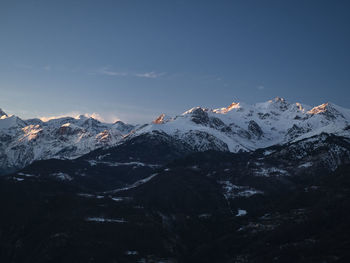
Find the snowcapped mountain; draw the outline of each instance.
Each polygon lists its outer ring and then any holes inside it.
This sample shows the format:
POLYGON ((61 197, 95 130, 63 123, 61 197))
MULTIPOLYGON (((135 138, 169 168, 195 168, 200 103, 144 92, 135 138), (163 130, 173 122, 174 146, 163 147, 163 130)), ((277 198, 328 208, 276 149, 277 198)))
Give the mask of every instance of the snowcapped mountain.
MULTIPOLYGON (((116 261, 129 262, 173 262, 171 258, 184 258, 186 262, 202 262, 211 250, 213 255, 207 262, 263 262, 301 262, 319 262, 348 256, 350 188, 350 141, 349 110, 327 103, 313 108, 305 105, 288 103, 283 99, 277 98, 268 102, 251 105, 232 103, 229 107, 211 110, 197 107, 175 117, 162 114, 150 124, 135 127, 121 122, 107 124, 82 116, 78 118, 62 118, 44 122, 38 119, 24 120, 3 114, 0 120, 0 151, 2 164, 20 167, 37 159, 61 158, 36 161, 19 171, 0 177, 0 200, 6 217, 2 218, 3 226, 10 226, 10 231, 3 231, 2 242, 9 251, 5 256, 12 259, 15 253, 15 262, 23 262, 30 254, 34 263, 43 258, 54 258, 58 251, 67 251, 67 262, 78 251, 78 259, 89 249, 99 263, 105 261, 106 248, 111 248, 115 253, 116 261), (319 251, 326 251, 320 258, 319 251)), ((92 259, 89 254, 85 261, 92 259)))
MULTIPOLYGON (((35 160, 54 158, 63 159, 72 159, 88 153, 98 148, 114 146, 120 148, 130 156, 145 154, 149 157, 149 153, 143 153, 143 149, 154 150, 155 145, 167 144, 167 150, 163 151, 169 161, 171 157, 171 153, 175 154, 199 151, 212 150, 236 152, 243 151, 247 152, 276 145, 282 145, 295 142, 323 134, 332 134, 350 139, 350 110, 338 106, 331 103, 326 103, 313 108, 299 103, 290 103, 279 97, 266 102, 249 105, 242 103, 233 103, 226 108, 212 109, 197 107, 193 108, 177 116, 169 116, 162 114, 151 123, 137 126, 126 124, 120 121, 113 124, 102 123, 95 119, 86 117, 82 115, 76 118, 68 117, 54 119, 44 122, 39 119, 22 120, 15 116, 9 116, 0 109, 0 171, 9 171, 24 167, 35 160), (135 153, 130 151, 131 147, 136 149, 135 153)), ((160 156, 153 156, 154 160, 160 156)))
POLYGON ((263 103, 258 103, 254 105, 249 105, 242 103, 233 103, 229 106, 225 108, 215 109, 209 109, 198 107, 193 108, 178 116, 170 117, 163 114, 151 123, 138 129, 129 137, 133 137, 148 133, 161 132, 171 136, 190 145, 196 150, 201 151, 210 149, 235 152, 242 151, 249 151, 278 144, 283 144, 311 137, 322 133, 326 133, 349 137, 350 133, 349 125, 350 121, 350 110, 338 106, 330 103, 326 103, 313 108, 309 106, 298 103, 288 103, 284 98, 277 98, 263 103))
POLYGON ((0 111, 0 171, 9 171, 23 167, 36 160, 53 158, 66 159, 76 158, 97 148, 106 146, 113 145, 119 141, 134 128, 134 126, 118 122, 111 124, 102 123, 95 119, 86 117, 82 115, 76 118, 68 117, 53 119, 45 122, 38 119, 22 120, 14 115, 10 116, 1 110, 0 111))

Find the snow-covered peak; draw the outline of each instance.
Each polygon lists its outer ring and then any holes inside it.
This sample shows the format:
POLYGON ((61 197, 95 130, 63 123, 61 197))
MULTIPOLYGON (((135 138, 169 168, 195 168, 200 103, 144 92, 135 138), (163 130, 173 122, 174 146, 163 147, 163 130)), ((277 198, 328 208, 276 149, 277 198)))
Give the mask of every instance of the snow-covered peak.
POLYGON ((116 121, 111 127, 112 130, 115 130, 121 133, 121 134, 125 135, 131 132, 135 127, 134 125, 123 123, 125 122, 120 121, 116 121))
POLYGON ((195 107, 194 107, 188 110, 181 114, 184 115, 182 116, 189 115, 194 113, 196 114, 198 112, 205 112, 209 110, 207 108, 203 108, 199 106, 195 107))
POLYGON ((239 103, 233 102, 227 107, 220 108, 218 109, 214 109, 213 112, 218 113, 224 114, 234 109, 240 109, 242 108, 242 104, 238 102, 239 103))
POLYGON ((42 125, 43 123, 43 121, 38 118, 34 118, 32 119, 28 119, 24 121, 28 124, 26 125, 42 125))
POLYGON ((342 119, 349 119, 350 117, 350 113, 349 109, 346 109, 336 105, 332 103, 325 103, 310 109, 307 113, 311 115, 321 115, 325 117, 325 118, 329 120, 342 119))
POLYGON ((19 128, 19 129, 24 127, 26 126, 25 122, 21 120, 21 119, 14 115, 9 116, 7 115, 2 115, 2 116, 0 119, 0 130, 8 132, 11 130, 19 128))
POLYGON ((164 114, 162 114, 155 119, 152 123, 157 124, 162 124, 167 122, 171 120, 171 117, 163 113, 164 114))
POLYGON ((287 100, 281 97, 276 97, 273 99, 269 101, 273 103, 288 104, 288 102, 286 101, 287 100))
POLYGON ((253 106, 261 111, 272 111, 270 110, 284 111, 288 109, 290 105, 291 104, 284 99, 284 98, 277 97, 273 99, 262 103, 258 103, 253 106))
POLYGON ((295 105, 299 111, 305 112, 305 110, 308 106, 302 104, 297 102, 296 104, 295 102, 295 105))
POLYGON ((81 120, 85 120, 89 118, 85 115, 83 114, 82 114, 79 115, 74 118, 81 120))
POLYGON ((309 111, 307 112, 310 114, 315 115, 313 114, 318 114, 326 112, 330 107, 329 108, 329 103, 325 103, 323 104, 322 104, 313 108, 309 111))
POLYGON ((86 118, 86 117, 82 119, 79 119, 79 121, 82 121, 82 126, 88 128, 97 128, 102 127, 100 126, 106 127, 106 124, 101 123, 101 122, 91 117, 86 118))
POLYGON ((53 118, 46 120, 47 119, 42 120, 43 122, 46 126, 60 126, 66 123, 74 122, 75 119, 72 117, 62 117, 58 118, 53 118))

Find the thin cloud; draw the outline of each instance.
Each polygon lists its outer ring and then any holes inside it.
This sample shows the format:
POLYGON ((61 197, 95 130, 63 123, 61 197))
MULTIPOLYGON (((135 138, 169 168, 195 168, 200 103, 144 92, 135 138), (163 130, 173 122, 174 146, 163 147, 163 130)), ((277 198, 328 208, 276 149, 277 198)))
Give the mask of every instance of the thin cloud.
POLYGON ((145 78, 158 78, 164 75, 166 73, 157 73, 153 71, 151 72, 141 73, 135 74, 136 77, 145 78))
POLYGON ((261 85, 256 88, 259 90, 264 90, 266 88, 262 85, 261 85))
POLYGON ((108 67, 105 67, 101 68, 90 74, 95 74, 111 76, 123 77, 127 77, 127 76, 131 77, 144 78, 148 78, 153 79, 158 78, 166 74, 165 72, 159 73, 154 71, 139 73, 132 72, 118 71, 114 71, 112 70, 108 67))
POLYGON ((125 72, 112 71, 107 68, 103 68, 97 71, 98 75, 99 74, 111 76, 126 76, 129 74, 125 72))

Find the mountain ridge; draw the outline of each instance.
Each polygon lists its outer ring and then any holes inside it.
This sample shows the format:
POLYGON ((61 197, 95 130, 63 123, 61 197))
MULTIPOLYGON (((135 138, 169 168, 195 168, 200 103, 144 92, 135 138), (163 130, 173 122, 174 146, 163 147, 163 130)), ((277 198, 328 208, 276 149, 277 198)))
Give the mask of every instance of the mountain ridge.
POLYGON ((258 149, 305 139, 323 133, 333 134, 349 138, 350 110, 328 102, 314 107, 298 103, 290 103, 280 96, 268 101, 251 105, 235 101, 226 107, 215 109, 195 107, 179 115, 173 116, 162 114, 152 122, 141 125, 131 125, 118 121, 114 123, 103 123, 93 118, 82 115, 75 117, 65 117, 55 118, 45 121, 38 119, 23 120, 16 116, 7 114, 1 110, 0 125, 0 168, 1 172, 12 171, 22 168, 36 160, 55 158, 62 159, 74 159, 99 148, 116 147, 142 135, 149 135, 165 134, 177 142, 182 142, 187 148, 189 144, 191 151, 199 151, 214 150, 235 152, 244 151, 252 151, 258 149))

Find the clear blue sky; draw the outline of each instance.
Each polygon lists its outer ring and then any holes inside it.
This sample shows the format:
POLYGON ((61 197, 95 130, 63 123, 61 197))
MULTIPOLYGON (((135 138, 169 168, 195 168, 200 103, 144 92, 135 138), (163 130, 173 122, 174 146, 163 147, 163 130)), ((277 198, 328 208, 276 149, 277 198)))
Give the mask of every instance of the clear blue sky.
POLYGON ((170 114, 180 113, 194 106, 221 107, 236 101, 251 103, 264 101, 277 96, 284 97, 289 101, 315 105, 328 101, 350 108, 350 2, 345 0, 283 1, 224 1, 131 0, 97 1, 24 1, 2 0, 0 4, 0 108, 24 118, 39 116, 48 116, 72 113, 100 113, 107 121, 116 117, 129 122, 147 122, 163 112, 170 114))

